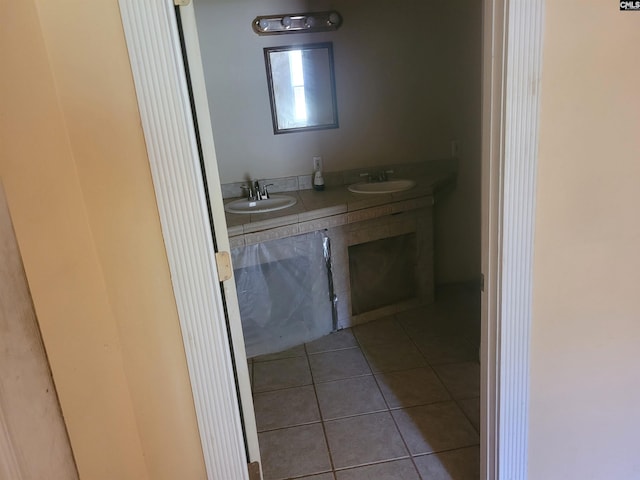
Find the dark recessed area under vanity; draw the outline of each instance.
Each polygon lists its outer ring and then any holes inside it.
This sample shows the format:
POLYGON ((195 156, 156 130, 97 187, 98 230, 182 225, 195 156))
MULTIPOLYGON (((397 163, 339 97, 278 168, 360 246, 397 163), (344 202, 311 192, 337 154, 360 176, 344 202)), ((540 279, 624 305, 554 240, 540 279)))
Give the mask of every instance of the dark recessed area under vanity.
MULTIPOLYGON (((276 352, 316 338, 333 330, 350 327, 434 302, 434 267, 433 212, 439 198, 455 188, 455 159, 434 162, 392 166, 397 178, 411 178, 417 184, 409 190, 387 194, 358 194, 349 192, 347 186, 360 178, 361 170, 328 174, 326 190, 320 192, 307 188, 305 176, 265 180, 274 184, 270 192, 285 192, 296 199, 295 206, 268 213, 226 214, 248 357, 276 352)), ((238 184, 223 186, 224 193, 240 191, 238 184)))

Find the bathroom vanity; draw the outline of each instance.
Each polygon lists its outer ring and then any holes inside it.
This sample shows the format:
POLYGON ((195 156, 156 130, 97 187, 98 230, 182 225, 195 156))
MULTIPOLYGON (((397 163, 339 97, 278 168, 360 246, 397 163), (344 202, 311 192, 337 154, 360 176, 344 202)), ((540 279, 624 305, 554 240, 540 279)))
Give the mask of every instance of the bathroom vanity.
MULTIPOLYGON (((439 198, 456 187, 455 161, 438 163, 439 168, 414 166, 393 166, 396 177, 409 178, 415 182, 415 187, 400 192, 377 194, 362 194, 349 192, 349 186, 362 180, 363 170, 326 175, 328 185, 324 191, 316 191, 310 188, 310 180, 305 177, 293 177, 269 180, 273 192, 284 192, 297 200, 293 206, 268 213, 226 214, 231 245, 233 250, 265 242, 271 242, 312 232, 323 231, 330 240, 333 290, 337 298, 337 329, 344 328, 433 302, 434 284, 433 208, 439 198)), ((240 191, 241 184, 223 186, 223 191, 232 194, 240 191)), ((233 197, 224 201, 229 202, 237 199, 233 197)))

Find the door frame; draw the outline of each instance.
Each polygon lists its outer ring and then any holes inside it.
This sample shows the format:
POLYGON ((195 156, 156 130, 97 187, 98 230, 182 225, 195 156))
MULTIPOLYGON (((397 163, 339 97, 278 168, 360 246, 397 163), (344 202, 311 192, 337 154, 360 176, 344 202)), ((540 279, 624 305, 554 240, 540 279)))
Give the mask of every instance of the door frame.
POLYGON ((486 479, 527 479, 529 421, 529 356, 533 278, 533 257, 540 106, 540 88, 542 76, 542 46, 544 34, 544 0, 484 0, 482 141, 482 266, 485 282, 482 298, 481 395, 481 470, 486 479))
POLYGON ((527 479, 530 363, 529 353, 531 321, 537 160, 545 0, 485 0, 483 14, 482 172, 482 269, 483 275, 481 355, 481 470, 484 479, 527 479))
MULTIPOLYGON (((204 71, 201 56, 194 9, 192 2, 188 5, 180 7, 180 19, 183 35, 183 43, 188 62, 191 90, 202 151, 204 173, 206 178, 206 186, 215 238, 217 251, 231 252, 231 248, 227 228, 213 135, 213 130, 207 97, 204 71)), ((232 351, 236 366, 236 380, 241 404, 247 450, 250 462, 260 462, 260 457, 249 371, 247 363, 236 285, 232 270, 232 277, 222 284, 224 292, 232 351)))
MULTIPOLYGON (((257 435, 234 281, 225 281, 223 290, 214 287, 218 284, 214 245, 220 250, 230 251, 218 172, 192 4, 187 0, 179 1, 199 131, 208 182, 208 193, 205 189, 173 1, 169 0, 119 0, 144 132, 181 325, 208 477, 246 479, 246 461, 259 461, 257 435), (225 299, 229 325, 227 332, 225 317, 225 299)), ((481 373, 481 470, 483 479, 525 479, 527 475, 529 388, 529 355, 539 106, 544 10, 544 0, 485 0, 483 7, 482 142, 482 270, 485 278, 482 300, 481 373)))
MULTIPOLYGON (((221 285, 216 262, 216 250, 230 251, 224 215, 221 222, 218 207, 222 200, 217 174, 207 182, 213 190, 210 209, 200 159, 200 144, 205 154, 215 154, 208 146, 206 135, 198 142, 175 7, 172 0, 119 0, 120 10, 156 198, 182 335, 205 466, 208 479, 248 480, 247 464, 259 460, 253 405, 243 418, 238 392, 239 385, 250 381, 243 343, 230 341, 230 337, 239 327, 239 314, 234 314, 234 301, 237 310, 237 297, 230 280, 221 285)), ((249 395, 243 395, 242 402, 251 402, 250 388, 249 395)))

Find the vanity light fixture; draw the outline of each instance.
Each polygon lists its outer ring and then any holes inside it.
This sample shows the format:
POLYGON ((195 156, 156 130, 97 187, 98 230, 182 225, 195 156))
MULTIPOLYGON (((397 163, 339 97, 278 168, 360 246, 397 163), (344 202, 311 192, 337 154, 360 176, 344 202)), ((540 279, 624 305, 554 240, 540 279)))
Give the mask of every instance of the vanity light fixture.
POLYGON ((259 35, 268 35, 292 33, 307 33, 336 30, 342 25, 342 16, 336 11, 321 12, 290 14, 258 16, 253 20, 252 25, 253 31, 259 35))

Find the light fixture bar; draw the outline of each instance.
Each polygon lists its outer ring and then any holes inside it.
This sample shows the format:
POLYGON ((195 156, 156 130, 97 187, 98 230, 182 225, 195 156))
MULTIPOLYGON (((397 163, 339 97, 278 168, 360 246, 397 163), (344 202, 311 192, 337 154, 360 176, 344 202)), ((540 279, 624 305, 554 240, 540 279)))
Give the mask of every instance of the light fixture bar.
POLYGON ((342 17, 338 12, 334 11, 321 12, 274 15, 259 16, 254 19, 252 23, 252 27, 255 33, 259 35, 267 35, 293 33, 307 33, 336 30, 342 25, 342 17))

